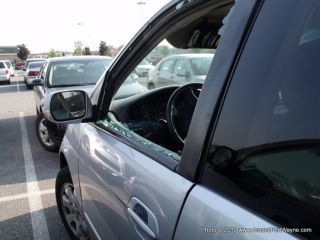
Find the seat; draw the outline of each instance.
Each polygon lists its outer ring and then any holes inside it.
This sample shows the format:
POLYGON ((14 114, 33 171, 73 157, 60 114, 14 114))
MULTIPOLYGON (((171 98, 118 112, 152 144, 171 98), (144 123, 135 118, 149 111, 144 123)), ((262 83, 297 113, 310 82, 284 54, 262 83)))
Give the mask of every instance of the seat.
POLYGON ((65 85, 74 84, 75 82, 75 80, 73 78, 69 76, 69 72, 68 68, 62 66, 58 66, 53 72, 53 76, 52 85, 65 85))

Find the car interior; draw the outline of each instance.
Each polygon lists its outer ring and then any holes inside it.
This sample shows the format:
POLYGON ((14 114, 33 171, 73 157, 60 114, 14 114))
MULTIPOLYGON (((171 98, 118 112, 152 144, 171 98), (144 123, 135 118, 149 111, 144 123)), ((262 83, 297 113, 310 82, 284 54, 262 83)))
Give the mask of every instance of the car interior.
MULTIPOLYGON (((191 83, 184 86, 172 85, 159 88, 123 99, 114 99, 110 108, 108 120, 100 122, 102 124, 112 128, 120 133, 130 137, 136 141, 148 146, 177 161, 180 157, 188 131, 197 99, 201 91, 202 84, 189 82, 191 83)), ((147 60, 147 55, 165 55, 158 51, 157 48, 165 46, 170 49, 172 54, 191 53, 212 53, 217 48, 224 26, 227 22, 226 18, 232 9, 235 3, 234 1, 226 1, 222 4, 208 7, 201 12, 197 12, 183 19, 171 27, 167 36, 158 46, 144 56, 147 60)), ((149 80, 140 77, 136 80, 143 85, 149 80)))

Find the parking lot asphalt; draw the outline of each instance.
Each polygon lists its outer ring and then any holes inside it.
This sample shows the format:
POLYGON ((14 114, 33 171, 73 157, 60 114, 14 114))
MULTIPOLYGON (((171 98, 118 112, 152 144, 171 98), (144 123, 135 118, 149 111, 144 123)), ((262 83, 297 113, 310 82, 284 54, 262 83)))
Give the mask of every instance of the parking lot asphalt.
POLYGON ((43 149, 37 140, 35 130, 34 124, 36 116, 36 109, 32 90, 28 90, 23 81, 23 72, 16 69, 16 76, 11 77, 11 85, 0 84, 0 101, 2 105, 0 113, 0 182, 0 239, 62 239, 70 239, 62 224, 56 204, 54 191, 55 179, 59 169, 58 153, 50 152, 43 149))

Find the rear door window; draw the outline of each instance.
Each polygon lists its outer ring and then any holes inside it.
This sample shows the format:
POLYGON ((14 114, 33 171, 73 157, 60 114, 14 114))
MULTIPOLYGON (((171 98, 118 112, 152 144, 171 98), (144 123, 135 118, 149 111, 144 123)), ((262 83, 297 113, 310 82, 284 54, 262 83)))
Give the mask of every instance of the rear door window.
POLYGON ((319 92, 320 86, 320 40, 319 36, 320 24, 320 5, 318 1, 293 0, 289 3, 282 1, 265 1, 251 31, 226 91, 226 96, 223 100, 223 104, 211 143, 210 153, 204 171, 202 182, 212 189, 250 208, 283 226, 296 229, 296 233, 315 239, 320 236, 320 173, 320 96, 319 92))

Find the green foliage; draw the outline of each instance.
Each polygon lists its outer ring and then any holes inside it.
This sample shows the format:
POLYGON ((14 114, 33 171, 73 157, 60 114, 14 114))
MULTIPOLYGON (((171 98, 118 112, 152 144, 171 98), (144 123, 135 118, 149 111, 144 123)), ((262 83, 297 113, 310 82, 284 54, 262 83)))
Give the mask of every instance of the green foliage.
POLYGON ((83 50, 83 55, 92 55, 92 54, 89 47, 85 47, 84 52, 83 50))
POLYGON ((49 53, 48 52, 48 57, 51 58, 57 57, 58 56, 54 49, 51 49, 49 53))
POLYGON ((75 47, 75 49, 73 55, 75 56, 79 56, 83 55, 83 43, 80 41, 78 41, 74 43, 75 47))
POLYGON ((164 56, 168 56, 171 52, 169 46, 165 45, 159 45, 161 46, 157 46, 155 49, 160 55, 164 56))
POLYGON ((17 56, 20 58, 18 59, 25 60, 29 57, 28 56, 30 53, 29 49, 27 48, 25 44, 21 44, 23 45, 19 45, 17 46, 18 50, 17 56))
POLYGON ((99 51, 99 55, 104 56, 106 55, 111 56, 110 48, 107 46, 105 41, 100 41, 99 51))

